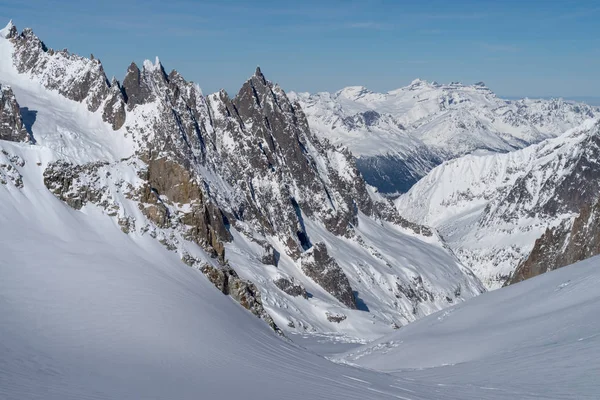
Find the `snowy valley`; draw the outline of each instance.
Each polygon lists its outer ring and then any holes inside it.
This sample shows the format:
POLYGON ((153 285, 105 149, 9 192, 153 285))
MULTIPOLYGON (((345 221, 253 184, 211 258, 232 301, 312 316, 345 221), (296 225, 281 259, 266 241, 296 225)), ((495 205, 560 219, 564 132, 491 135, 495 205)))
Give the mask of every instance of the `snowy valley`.
POLYGON ((498 97, 482 82, 471 85, 459 83, 442 84, 416 79, 410 85, 385 93, 373 92, 364 87, 349 87, 334 93, 291 93, 292 98, 297 99, 306 113, 309 122, 316 134, 331 141, 335 145, 346 145, 357 159, 357 166, 369 184, 378 188, 381 193, 392 195, 405 192, 432 169, 444 161, 473 153, 504 153, 523 148, 548 138, 556 137, 571 128, 577 127, 587 119, 600 116, 600 108, 558 99, 546 100, 538 99, 505 100, 498 97))
POLYGON ((29 29, 18 31, 11 21, 0 33, 0 243, 0 399, 407 399, 593 399, 600 389, 596 383, 600 345, 596 316, 599 306, 600 258, 600 219, 600 139, 599 108, 558 100, 500 100, 485 85, 439 84, 416 80, 409 86, 381 95, 356 86, 331 94, 287 93, 257 69, 232 97, 224 90, 208 95, 175 70, 167 72, 159 59, 129 66, 122 81, 107 78, 100 60, 51 49, 29 29), (392 202, 388 195, 407 191, 392 202))

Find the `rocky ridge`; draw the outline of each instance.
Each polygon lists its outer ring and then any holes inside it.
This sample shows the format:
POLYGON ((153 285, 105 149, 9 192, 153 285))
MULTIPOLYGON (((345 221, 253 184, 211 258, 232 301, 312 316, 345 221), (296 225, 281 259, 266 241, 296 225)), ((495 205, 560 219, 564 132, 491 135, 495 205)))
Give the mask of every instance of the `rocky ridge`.
POLYGON ((334 93, 294 93, 290 96, 299 102, 307 114, 310 125, 320 137, 327 138, 335 144, 346 144, 357 159, 357 165, 369 184, 376 187, 383 193, 405 192, 431 169, 445 161, 475 152, 503 153, 516 150, 558 135, 583 123, 586 119, 600 116, 600 108, 558 99, 537 99, 505 100, 498 97, 481 82, 471 85, 458 83, 442 84, 417 79, 407 86, 385 93, 375 93, 363 87, 349 87, 334 93))
POLYGON ((235 277, 236 290, 219 288, 269 323, 267 312, 275 325, 320 331, 337 330, 356 334, 349 322, 376 319, 381 329, 402 324, 446 306, 450 297, 454 302, 473 296, 483 290, 476 278, 457 262, 434 231, 402 219, 389 201, 371 192, 357 170, 350 152, 315 137, 300 106, 289 99, 282 89, 266 79, 259 68, 232 99, 224 90, 205 97, 197 85, 187 81, 176 71, 166 72, 159 60, 130 65, 122 84, 106 79, 99 59, 87 59, 65 52, 52 52, 29 29, 20 34, 12 33, 5 36, 12 46, 14 67, 19 75, 26 75, 43 88, 85 105, 89 112, 101 114, 104 121, 135 143, 130 157, 87 162, 61 157, 45 165, 44 183, 60 199, 76 209, 99 207, 130 235, 151 235, 181 256, 184 262, 212 276, 235 277), (397 281, 409 286, 418 281, 433 294, 416 303, 398 291, 397 281), (356 309, 357 293, 366 298, 373 314, 356 309), (348 308, 346 321, 332 323, 326 316, 348 308), (384 249, 376 237, 387 234, 399 247, 384 249), (454 295, 457 284, 466 287, 462 294, 454 295), (407 250, 398 260, 398 248, 407 250))
POLYGON ((533 277, 592 257, 600 253, 600 201, 593 204, 588 204, 582 207, 580 213, 573 219, 567 219, 557 226, 550 228, 536 241, 530 254, 516 269, 507 284, 513 284, 533 277))
MULTIPOLYGON (((600 189, 600 124, 593 119, 559 137, 509 154, 481 156, 469 156, 446 163, 437 168, 397 201, 400 212, 417 222, 431 225, 439 229, 459 258, 467 265, 491 288, 499 287, 507 281, 535 275, 534 271, 539 271, 578 261, 565 246, 565 235, 572 241, 576 236, 570 237, 573 218, 579 215, 586 221, 591 205, 596 203, 600 189), (515 275, 515 269, 528 258, 532 259, 524 264, 515 275), (554 258, 546 267, 540 264, 554 258), (536 242, 548 230, 543 238, 536 242)), ((578 250, 588 254, 585 246, 578 250)), ((575 226, 583 226, 581 220, 575 226)))

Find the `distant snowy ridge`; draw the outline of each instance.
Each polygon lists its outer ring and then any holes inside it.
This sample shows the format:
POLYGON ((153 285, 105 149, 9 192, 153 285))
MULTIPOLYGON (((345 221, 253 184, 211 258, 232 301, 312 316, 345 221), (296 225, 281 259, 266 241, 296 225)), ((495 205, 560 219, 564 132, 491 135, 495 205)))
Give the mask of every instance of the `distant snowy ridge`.
POLYGON ((0 84, 10 84, 21 107, 29 109, 32 116, 31 132, 40 150, 52 154, 41 163, 39 171, 46 188, 71 207, 85 213, 98 208, 128 235, 149 235, 174 252, 187 264, 203 271, 218 288, 257 315, 284 330, 303 332, 335 332, 365 341, 425 315, 474 296, 485 290, 477 278, 462 265, 434 231, 402 219, 390 202, 371 190, 357 171, 350 153, 318 139, 310 130, 301 108, 257 69, 234 98, 222 91, 205 97, 197 85, 187 81, 176 71, 166 72, 159 60, 144 62, 141 68, 132 62, 122 83, 114 79, 108 83, 99 61, 49 49, 29 28, 20 33, 11 25, 0 40, 0 84))
POLYGON ((358 160, 358 166, 368 182, 384 193, 405 192, 431 169, 443 161, 479 151, 490 152, 508 152, 557 136, 593 117, 600 115, 600 108, 558 99, 544 100, 525 99, 513 101, 500 99, 481 82, 473 85, 465 85, 460 83, 440 84, 417 79, 405 87, 385 93, 374 93, 363 87, 349 87, 334 93, 290 93, 291 97, 299 101, 307 116, 311 127, 317 135, 334 143, 348 146, 358 160))
POLYGON ((518 264, 528 256, 536 241, 545 231, 575 217, 583 207, 595 203, 600 191, 600 123, 595 120, 588 120, 579 127, 571 130, 560 136, 512 153, 487 155, 470 155, 446 162, 433 170, 407 193, 397 199, 396 204, 401 214, 410 220, 436 227, 460 259, 476 273, 488 288, 496 288, 502 285, 513 273, 518 264))

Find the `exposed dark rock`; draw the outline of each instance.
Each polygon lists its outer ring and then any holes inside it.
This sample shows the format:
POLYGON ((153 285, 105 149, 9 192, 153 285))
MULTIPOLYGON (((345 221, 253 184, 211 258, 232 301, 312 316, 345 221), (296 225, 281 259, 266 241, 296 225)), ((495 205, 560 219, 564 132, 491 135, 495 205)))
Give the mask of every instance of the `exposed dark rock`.
POLYGON ((123 81, 122 86, 128 110, 132 110, 137 105, 146 104, 154 99, 154 94, 145 75, 147 71, 144 69, 144 75, 133 61, 128 68, 127 73, 123 81))
POLYGON ((281 334, 282 333, 270 316, 264 309, 262 302, 260 293, 253 283, 240 278, 234 270, 227 266, 222 268, 218 268, 208 265, 204 265, 201 269, 205 276, 224 294, 230 296, 241 305, 258 317, 264 320, 272 329, 281 334))
POLYGON ((281 277, 275 280, 274 279, 274 284, 281 290, 287 294, 294 297, 301 296, 308 300, 308 294, 303 286, 295 282, 293 278, 290 279, 285 277, 281 277))
POLYGON ((309 250, 302 255, 301 260, 302 271, 343 304, 352 309, 357 309, 357 307, 353 292, 347 277, 334 259, 329 255, 325 244, 319 241, 309 250))
POLYGON ((1 152, 6 158, 7 163, 0 162, 0 184, 5 185, 11 182, 15 187, 20 188, 24 188, 23 178, 19 171, 17 167, 22 167, 25 165, 25 161, 21 157, 17 155, 10 155, 6 150, 1 150, 1 152))
POLYGON ((49 164, 43 174, 45 186, 56 196, 74 209, 80 209, 89 202, 99 204, 103 195, 107 188, 95 186, 94 183, 98 182, 99 178, 97 174, 98 168, 108 164, 101 162, 82 165, 76 165, 62 161, 59 161, 49 164), (78 184, 83 176, 85 183, 78 184))
POLYGON ((10 87, 0 85, 0 140, 3 140, 19 142, 34 142, 33 137, 29 135, 24 124, 20 111, 20 107, 10 87))
POLYGON ((121 128, 125 122, 126 118, 125 101, 119 82, 115 79, 113 79, 109 92, 107 100, 104 105, 102 116, 104 121, 110 123, 114 131, 121 128))
POLYGON ((426 289, 423 280, 421 276, 414 276, 412 282, 407 282, 402 284, 398 282, 396 284, 398 291, 412 303, 413 309, 413 314, 417 315, 419 303, 428 302, 434 301, 434 295, 430 291, 426 289))
POLYGON ((220 209, 207 199, 192 174, 177 163, 165 158, 147 160, 148 166, 144 179, 148 182, 141 190, 141 202, 147 205, 141 210, 160 227, 167 227, 171 225, 169 210, 160 197, 164 196, 170 202, 190 205, 190 211, 185 213, 180 219, 181 223, 189 227, 186 232, 186 238, 195 242, 224 262, 225 258, 225 249, 222 241, 231 241, 232 237, 224 223, 225 218, 220 209))
POLYGON ((263 264, 277 266, 280 258, 280 254, 279 253, 273 246, 268 243, 264 243, 266 244, 263 244, 263 248, 265 249, 261 258, 261 261, 263 264))
POLYGON ((587 259, 600 253, 600 200, 592 206, 584 206, 579 215, 573 220, 567 220, 555 228, 550 228, 536 241, 528 258, 519 265, 506 284, 511 284, 519 282, 541 274, 550 271, 587 259))
POLYGON ((347 316, 343 314, 326 312, 326 316, 328 321, 336 323, 340 323, 348 318, 347 317, 347 316))

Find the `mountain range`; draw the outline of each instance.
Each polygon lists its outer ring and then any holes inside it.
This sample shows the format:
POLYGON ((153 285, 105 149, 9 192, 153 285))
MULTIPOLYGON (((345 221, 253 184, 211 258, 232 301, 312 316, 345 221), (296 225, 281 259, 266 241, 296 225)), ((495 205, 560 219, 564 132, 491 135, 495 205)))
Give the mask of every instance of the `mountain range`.
POLYGON ((599 338, 595 321, 600 245, 600 108, 563 100, 502 100, 484 85, 444 84, 415 80, 409 86, 386 93, 373 93, 363 87, 350 87, 335 93, 287 93, 257 69, 233 96, 223 90, 208 95, 174 69, 168 72, 158 58, 124 68, 124 79, 107 78, 101 60, 50 48, 28 28, 19 32, 11 21, 0 33, 0 213, 3 254, 0 258, 0 337, 0 397, 10 399, 199 398, 240 398, 423 399, 594 398, 599 338))
MULTIPOLYGON (((18 121, 13 128, 22 133, 12 137, 18 142, 36 142, 33 148, 50 154, 39 166, 39 176, 46 189, 75 210, 99 209, 123 230, 123 236, 152 236, 190 266, 204 272, 222 292, 231 295, 276 329, 304 332, 332 332, 364 340, 481 293, 485 289, 471 271, 464 267, 434 231, 401 218, 392 203, 366 186, 348 151, 318 139, 309 128, 302 109, 257 69, 234 98, 223 91, 206 96, 174 70, 167 74, 159 60, 144 62, 141 69, 132 62, 122 82, 107 79, 100 61, 49 49, 29 28, 18 34, 12 25, 3 30, 0 84, 9 85, 19 108, 36 117, 27 136, 18 121)), ((7 164, 25 188, 30 185, 17 162, 7 164)), ((16 150, 5 148, 8 157, 20 156, 16 150)))
POLYGON ((375 186, 381 193, 392 195, 405 192, 432 169, 444 161, 474 153, 504 153, 523 148, 549 138, 555 137, 591 118, 600 116, 600 108, 560 99, 535 99, 505 100, 497 97, 482 81, 471 86, 457 82, 442 84, 416 79, 408 86, 385 93, 374 93, 363 87, 349 87, 334 93, 293 93, 292 98, 297 99, 305 112, 311 127, 317 135, 330 141, 335 145, 346 145, 356 158, 357 167, 370 185, 375 186))

